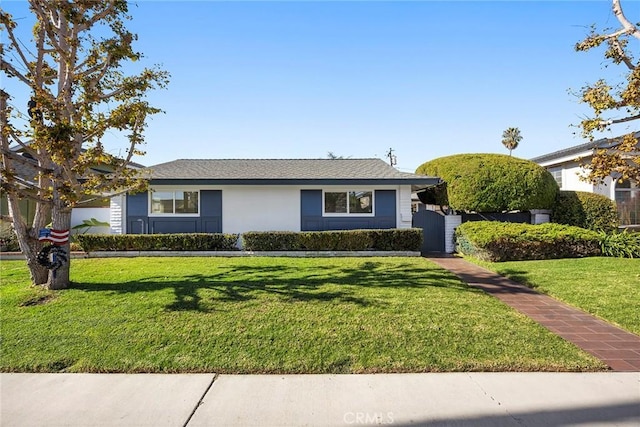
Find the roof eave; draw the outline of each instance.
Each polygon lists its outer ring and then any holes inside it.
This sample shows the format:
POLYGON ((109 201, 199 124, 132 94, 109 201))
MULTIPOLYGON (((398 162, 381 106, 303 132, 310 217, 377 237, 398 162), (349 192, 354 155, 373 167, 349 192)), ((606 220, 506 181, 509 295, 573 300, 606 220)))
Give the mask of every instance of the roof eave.
POLYGON ((430 186, 438 184, 441 180, 436 177, 420 177, 418 178, 365 178, 343 179, 213 179, 199 178, 195 179, 181 178, 151 178, 150 185, 419 185, 430 186))

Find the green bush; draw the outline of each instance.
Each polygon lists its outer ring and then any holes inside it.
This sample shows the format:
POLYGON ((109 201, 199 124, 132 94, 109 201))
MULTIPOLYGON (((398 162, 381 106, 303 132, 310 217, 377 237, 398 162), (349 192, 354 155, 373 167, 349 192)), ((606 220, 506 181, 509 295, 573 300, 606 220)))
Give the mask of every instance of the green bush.
MULTIPOLYGON (((257 251, 359 251, 370 250, 393 251, 419 251, 422 244, 422 229, 395 229, 381 230, 368 230, 329 231, 317 232, 247 232, 242 235, 244 250, 257 251)), ((124 235, 84 234, 75 236, 85 252, 102 251, 226 251, 237 250, 238 234, 222 234, 186 233, 184 234, 128 234, 124 235)))
POLYGON ((551 209, 553 205, 559 188, 552 175, 544 168, 530 161, 500 154, 460 154, 440 158, 427 162, 417 168, 416 173, 425 175, 441 177, 446 183, 446 191, 435 193, 439 204, 449 206, 454 210, 478 212, 499 212, 519 210, 524 211, 535 209, 551 209))
POLYGON ((640 258, 640 233, 631 233, 624 231, 625 232, 613 233, 600 232, 600 242, 602 254, 609 257, 630 258, 640 258))
POLYGON ((238 235, 217 233, 213 234, 201 233, 182 233, 178 234, 128 234, 118 235, 96 234, 80 234, 75 237, 85 252, 100 251, 227 251, 238 250, 236 246, 238 235))
POLYGON ((367 230, 329 231, 309 232, 252 232, 244 233, 242 237, 245 250, 254 251, 363 251, 368 250, 391 251, 419 251, 422 246, 422 229, 369 229, 367 230))
POLYGON ((17 238, 13 229, 12 228, 10 223, 4 222, 0 222, 0 252, 19 252, 20 250, 17 238))
POLYGON ((575 191, 560 191, 558 195, 552 211, 552 222, 576 226, 593 230, 611 231, 616 230, 619 224, 616 205, 614 201, 602 195, 592 193, 575 191))
POLYGON ((296 235, 298 250, 319 251, 358 251, 369 250, 374 248, 372 233, 367 230, 350 230, 346 231, 333 231, 311 232, 303 232, 296 235))
POLYGON ((532 260, 594 256, 601 255, 599 234, 594 231, 572 226, 549 223, 537 225, 483 221, 464 223, 456 229, 455 235, 456 243, 456 250, 460 253, 474 256, 480 259, 496 262, 522 260, 532 260))
POLYGON ((373 241, 373 246, 376 250, 387 251, 403 250, 406 251, 420 251, 422 246, 424 234, 422 228, 414 228, 410 229, 400 229, 378 230, 371 230, 373 241))
POLYGON ((246 232, 242 234, 242 245, 245 250, 254 251, 277 251, 298 250, 298 239, 295 232, 246 232))

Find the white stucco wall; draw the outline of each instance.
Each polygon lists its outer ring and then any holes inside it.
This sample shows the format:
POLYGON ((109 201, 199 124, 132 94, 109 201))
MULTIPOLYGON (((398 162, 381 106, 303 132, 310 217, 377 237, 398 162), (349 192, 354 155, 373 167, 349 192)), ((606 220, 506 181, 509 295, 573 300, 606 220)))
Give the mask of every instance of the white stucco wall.
POLYGON ((539 163, 550 170, 561 169, 562 181, 561 190, 570 191, 581 191, 603 195, 615 201, 615 185, 612 185, 613 181, 611 177, 606 178, 604 183, 596 185, 586 181, 581 180, 580 177, 585 175, 586 171, 581 167, 579 163, 575 161, 575 157, 571 158, 565 158, 553 161, 539 163))
POLYGON ((612 185, 613 179, 609 177, 605 179, 604 183, 596 185, 582 180, 580 178, 585 172, 583 168, 576 164, 572 164, 563 166, 562 173, 562 185, 561 190, 574 191, 581 191, 599 194, 609 198, 615 201, 615 186, 612 185))
POLYGON ((615 183, 612 177, 607 177, 604 183, 599 185, 594 185, 594 192, 605 196, 615 201, 615 183))
POLYGON ((225 233, 241 233, 249 231, 300 231, 300 188, 296 187, 260 186, 246 187, 235 186, 232 190, 222 191, 222 215, 223 229, 225 233))
POLYGON ((568 165, 563 168, 562 175, 562 190, 582 191, 589 192, 594 192, 594 188, 593 184, 581 180, 579 176, 585 172, 579 165, 568 165))

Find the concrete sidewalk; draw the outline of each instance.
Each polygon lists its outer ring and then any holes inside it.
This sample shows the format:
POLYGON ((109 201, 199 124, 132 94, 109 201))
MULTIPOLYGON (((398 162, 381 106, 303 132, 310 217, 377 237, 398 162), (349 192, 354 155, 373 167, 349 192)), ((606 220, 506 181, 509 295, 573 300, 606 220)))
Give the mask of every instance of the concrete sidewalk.
POLYGON ((372 375, 238 375, 192 374, 161 375, 157 374, 0 374, 0 426, 190 426, 340 426, 363 425, 482 426, 559 426, 569 425, 640 426, 640 372, 599 372, 595 373, 440 373, 372 375))

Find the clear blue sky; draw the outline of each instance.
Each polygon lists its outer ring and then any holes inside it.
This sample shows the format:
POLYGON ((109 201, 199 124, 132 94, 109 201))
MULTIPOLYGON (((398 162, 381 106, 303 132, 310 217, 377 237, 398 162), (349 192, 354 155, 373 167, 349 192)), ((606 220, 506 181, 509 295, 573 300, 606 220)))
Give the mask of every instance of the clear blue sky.
MULTIPOLYGON (((394 148, 400 170, 413 172, 421 163, 441 156, 470 152, 508 153, 501 143, 502 130, 512 126, 521 128, 523 139, 514 156, 529 158, 584 142, 572 127, 589 110, 568 92, 604 76, 602 51, 575 53, 573 45, 587 34, 590 23, 618 27, 607 0, 596 1, 402 2, 353 1, 349 2, 141 1, 132 6, 130 28, 140 36, 136 48, 145 54, 145 63, 159 64, 173 75, 168 89, 150 94, 151 102, 167 112, 152 119, 147 130, 147 155, 137 160, 147 166, 179 158, 326 158, 329 151, 347 157, 384 157, 389 148, 394 148)), ((26 15, 26 2, 3 2, 2 7, 17 17, 26 15)), ((622 4, 632 21, 640 21, 640 2, 628 0, 622 4)), ((620 76, 624 70, 611 66, 606 75, 620 76)), ((112 151, 126 145, 114 139, 110 144, 112 151)))

